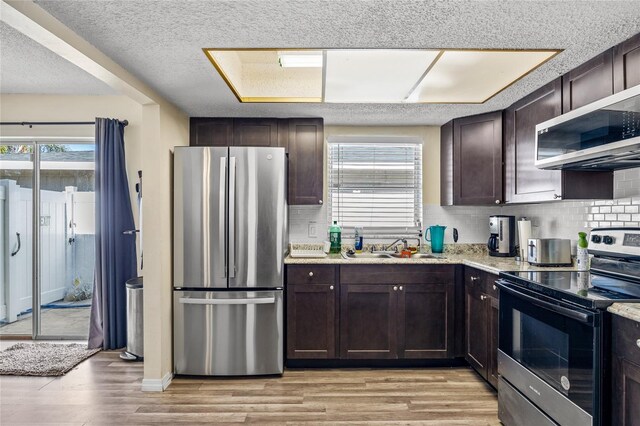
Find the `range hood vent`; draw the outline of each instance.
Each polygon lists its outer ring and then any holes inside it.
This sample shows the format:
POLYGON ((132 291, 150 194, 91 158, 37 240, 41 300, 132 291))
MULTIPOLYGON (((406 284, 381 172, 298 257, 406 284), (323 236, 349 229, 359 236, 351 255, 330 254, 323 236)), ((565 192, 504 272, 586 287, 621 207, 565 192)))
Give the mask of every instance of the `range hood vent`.
POLYGON ((639 85, 595 102, 537 125, 536 130, 535 150, 536 156, 535 163, 536 167, 543 169, 592 170, 613 170, 640 167, 640 85, 639 85))

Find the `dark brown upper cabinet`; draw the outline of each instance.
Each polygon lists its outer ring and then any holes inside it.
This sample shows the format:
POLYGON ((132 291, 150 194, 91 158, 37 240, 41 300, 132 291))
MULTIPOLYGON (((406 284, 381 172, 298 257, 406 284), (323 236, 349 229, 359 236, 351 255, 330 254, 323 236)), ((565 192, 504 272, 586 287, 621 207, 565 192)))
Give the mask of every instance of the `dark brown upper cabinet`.
POLYGON ((324 139, 323 118, 293 118, 289 119, 267 118, 221 118, 195 117, 190 119, 190 146, 223 146, 284 147, 289 154, 288 175, 288 204, 293 205, 323 205, 324 139))
POLYGON ((289 195, 288 204, 293 205, 323 205, 323 197, 324 145, 323 118, 289 118, 288 127, 289 177, 289 195))
POLYGON ((233 145, 233 118, 228 118, 193 117, 190 120, 190 146, 229 146, 233 145))
POLYGON ((567 171, 538 169, 535 165, 535 125, 561 115, 562 91, 562 79, 558 78, 507 108, 504 115, 504 177, 505 199, 507 203, 525 203, 564 199, 609 199, 613 197, 613 171, 567 171))
POLYGON ((618 92, 640 84, 640 33, 614 47, 613 52, 613 75, 614 91, 618 92))
POLYGON ((562 109, 562 113, 568 112, 613 94, 613 49, 609 49, 567 73, 562 78, 562 83, 563 87, 562 94, 563 99, 562 109))
POLYGON ((279 147, 278 130, 278 119, 272 118, 242 118, 233 120, 233 146, 263 147, 279 147))
POLYGON ((456 119, 441 128, 441 200, 443 205, 489 205, 502 203, 502 111, 456 119))

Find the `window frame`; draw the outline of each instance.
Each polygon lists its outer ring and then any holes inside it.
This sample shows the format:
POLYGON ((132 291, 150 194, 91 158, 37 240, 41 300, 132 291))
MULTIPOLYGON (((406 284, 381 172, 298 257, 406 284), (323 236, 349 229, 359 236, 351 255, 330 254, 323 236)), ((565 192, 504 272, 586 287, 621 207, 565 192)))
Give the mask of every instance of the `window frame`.
MULTIPOLYGON (((378 135, 366 136, 332 136, 327 139, 327 164, 326 168, 327 176, 327 221, 330 226, 334 220, 338 220, 338 224, 343 228, 343 234, 353 234, 355 225, 349 225, 345 226, 341 223, 339 218, 333 218, 333 212, 334 200, 332 194, 332 169, 334 162, 331 156, 332 145, 339 144, 352 144, 373 145, 380 144, 391 145, 395 144, 410 145, 416 145, 417 151, 419 156, 419 160, 416 164, 420 167, 417 171, 419 177, 418 194, 417 210, 413 212, 414 221, 414 225, 396 226, 387 226, 383 225, 369 226, 362 224, 367 234, 383 236, 388 235, 413 234, 417 231, 420 232, 422 227, 424 195, 424 140, 417 136, 378 135)), ((416 169, 414 168, 414 177, 416 173, 416 169)))

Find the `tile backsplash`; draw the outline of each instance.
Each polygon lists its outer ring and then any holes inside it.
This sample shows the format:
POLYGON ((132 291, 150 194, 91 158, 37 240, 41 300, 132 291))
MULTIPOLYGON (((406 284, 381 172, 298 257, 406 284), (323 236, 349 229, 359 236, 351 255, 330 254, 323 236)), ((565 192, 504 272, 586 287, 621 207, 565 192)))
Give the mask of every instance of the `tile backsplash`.
MULTIPOLYGON (((575 243, 578 232, 596 227, 623 226, 640 226, 640 168, 614 172, 614 200, 567 201, 543 203, 496 206, 453 206, 423 205, 423 227, 436 224, 448 226, 445 235, 445 242, 449 243, 453 242, 451 228, 458 228, 460 243, 485 243, 488 238, 488 217, 494 214, 513 215, 517 218, 525 216, 532 220, 532 236, 543 238, 569 238, 575 243)), ((290 242, 317 242, 327 239, 328 220, 326 207, 306 206, 290 206, 290 242), (310 229, 315 231, 316 237, 309 237, 310 229)), ((364 233, 366 238, 366 227, 364 233)))

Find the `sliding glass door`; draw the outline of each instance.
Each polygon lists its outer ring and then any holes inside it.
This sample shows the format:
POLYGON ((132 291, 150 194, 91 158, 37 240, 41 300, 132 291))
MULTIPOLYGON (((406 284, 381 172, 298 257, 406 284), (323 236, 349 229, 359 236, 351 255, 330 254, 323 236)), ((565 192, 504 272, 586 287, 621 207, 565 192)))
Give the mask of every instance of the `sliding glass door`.
MULTIPOLYGON (((4 187, 14 188, 18 186, 25 206, 20 206, 24 212, 17 224, 4 217, 3 227, 11 230, 2 236, 4 246, 16 246, 16 232, 24 231, 20 251, 12 259, 3 254, 4 264, 9 259, 9 273, 4 271, 3 289, 5 295, 19 291, 22 296, 19 315, 6 315, 0 324, 0 334, 31 334, 34 338, 65 339, 83 339, 87 337, 94 275, 95 219, 95 147, 92 139, 68 139, 50 138, 26 141, 21 145, 3 144, 10 148, 5 156, 0 158, 2 169, 0 181, 4 187), (20 158, 24 162, 19 164, 4 164, 14 158, 20 158), (21 150, 26 152, 17 157, 16 146, 22 146, 21 150), (21 228, 15 232, 11 231, 17 227, 21 228)), ((5 212, 16 208, 10 196, 4 207, 5 212)))

